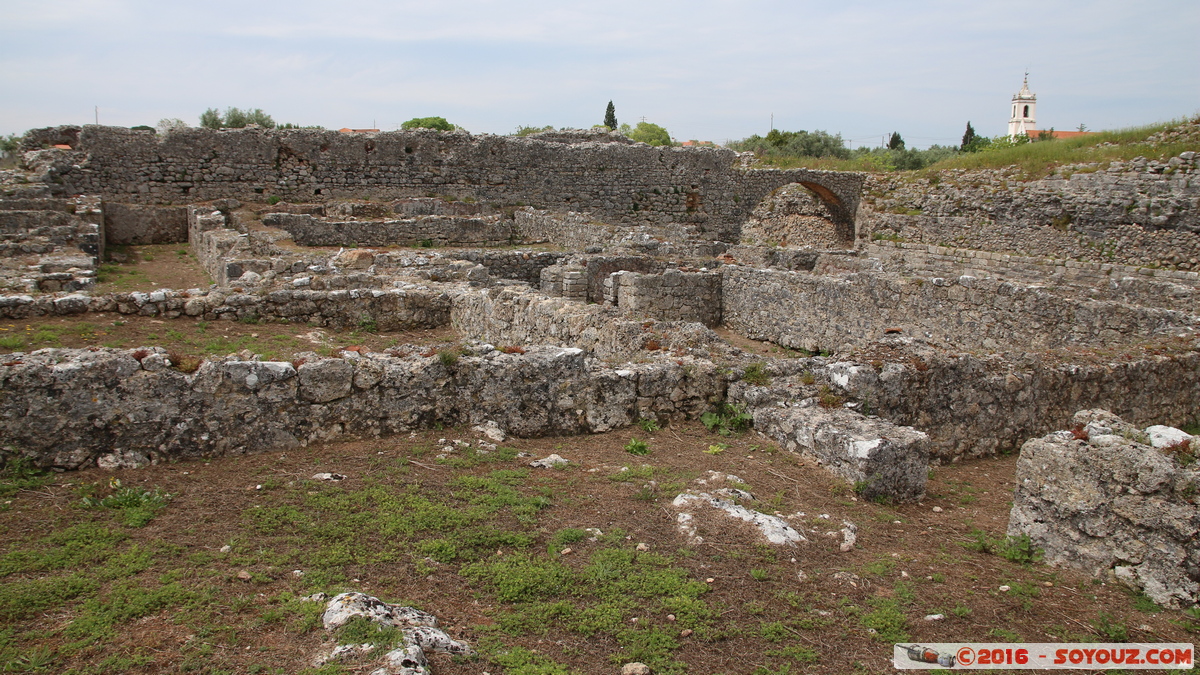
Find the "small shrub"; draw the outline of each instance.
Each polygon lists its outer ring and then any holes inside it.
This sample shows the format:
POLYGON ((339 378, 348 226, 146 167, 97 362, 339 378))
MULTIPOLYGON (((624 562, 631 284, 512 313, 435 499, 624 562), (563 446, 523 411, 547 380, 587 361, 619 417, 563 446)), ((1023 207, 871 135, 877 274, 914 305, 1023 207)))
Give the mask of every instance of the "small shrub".
POLYGON ((1089 434, 1083 424, 1077 424, 1070 430, 1074 439, 1086 441, 1089 439, 1089 434))
POLYGON ((770 574, 766 570, 758 569, 752 569, 750 572, 752 578, 758 582, 762 582, 766 581, 770 579, 770 574))
POLYGON ((199 357, 186 355, 176 352, 169 352, 168 359, 174 368, 184 373, 194 373, 199 369, 204 361, 199 357))
POLYGON ((273 205, 277 204, 282 201, 281 197, 274 195, 267 197, 267 202, 269 205, 273 205))
POLYGON ((456 365, 459 357, 458 353, 456 351, 448 349, 438 352, 439 361, 445 368, 449 369, 456 365))
POLYGON ((701 421, 710 432, 716 432, 724 436, 728 436, 735 432, 742 431, 748 428, 753 420, 752 416, 746 413, 741 405, 732 405, 722 402, 716 412, 706 412, 701 417, 701 421))
POLYGON ((646 455, 650 453, 650 450, 646 442, 635 438, 631 438, 630 442, 624 446, 624 450, 629 453, 635 455, 646 455))
POLYGON ((642 418, 638 420, 637 424, 644 432, 651 433, 658 431, 661 428, 656 419, 652 418, 642 418))
POLYGON ((525 354, 526 352, 525 348, 518 346, 502 346, 499 351, 506 354, 525 354))
POLYGON ((1026 534, 1022 534, 1015 537, 1007 537, 1000 546, 1000 555, 1010 561, 1025 565, 1030 565, 1041 560, 1043 556, 1043 551, 1033 545, 1031 538, 1026 534))
POLYGON ((818 397, 818 404, 822 407, 831 409, 840 407, 846 401, 845 397, 836 394, 827 386, 823 386, 818 397))

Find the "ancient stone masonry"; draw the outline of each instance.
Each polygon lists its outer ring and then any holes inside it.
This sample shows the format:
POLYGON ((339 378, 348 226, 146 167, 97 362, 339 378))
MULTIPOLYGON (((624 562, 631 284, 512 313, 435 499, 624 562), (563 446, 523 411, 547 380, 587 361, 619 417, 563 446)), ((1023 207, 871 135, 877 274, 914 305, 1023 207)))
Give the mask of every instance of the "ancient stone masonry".
POLYGON ((159 139, 156 135, 110 127, 84 126, 71 150, 40 150, 25 159, 67 192, 99 195, 110 201, 150 204, 175 204, 233 197, 244 201, 276 196, 293 201, 322 201, 332 198, 392 199, 440 194, 508 204, 535 204, 556 210, 586 211, 613 224, 693 223, 713 239, 735 240, 742 222, 765 195, 781 186, 800 182, 824 198, 836 221, 852 229, 862 183, 862 175, 801 169, 748 171, 733 167, 737 154, 725 150, 655 147, 606 142, 565 143, 557 141, 422 130, 355 135, 315 130, 180 130, 159 139))
POLYGON ((286 448, 347 433, 363 436, 390 434, 440 424, 449 426, 502 420, 505 431, 525 436, 595 432, 626 426, 643 417, 695 416, 708 408, 711 394, 724 390, 724 377, 712 363, 686 359, 612 368, 592 363, 580 348, 530 347, 525 354, 505 354, 484 343, 450 357, 401 355, 413 348, 399 348, 392 354, 341 353, 342 358, 303 357, 294 362, 266 362, 233 358, 204 362, 193 375, 178 371, 164 350, 48 350, 14 356, 0 370, 4 404, 0 410, 0 436, 51 466, 79 469, 105 456, 105 463, 136 464, 158 459, 236 454, 268 448, 286 448))
POLYGON ((1127 163, 1116 162, 1101 172, 1095 166, 1060 169, 1055 175, 1037 181, 1023 181, 1017 169, 943 172, 935 178, 871 177, 865 188, 868 194, 860 218, 859 236, 896 238, 909 242, 1064 260, 1178 268, 1185 271, 1200 269, 1200 175, 1196 171, 1196 154, 1188 150, 1164 163, 1141 158, 1127 163))
POLYGON ((103 127, 45 129, 29 135, 21 175, 0 173, 0 222, 4 229, 0 318, 15 320, 96 312, 161 320, 274 321, 338 329, 390 330, 451 327, 462 342, 451 348, 405 345, 379 353, 345 350, 330 359, 304 353, 291 362, 261 362, 251 353, 200 361, 159 348, 19 351, 0 359, 0 436, 41 465, 74 468, 283 448, 344 435, 370 437, 425 427, 493 421, 518 436, 584 433, 723 410, 751 416, 758 433, 825 466, 869 499, 920 500, 930 464, 1018 449, 1029 439, 1068 425, 1077 410, 1104 407, 1139 425, 1191 423, 1200 397, 1200 273, 1162 253, 1196 245, 1193 159, 1018 184, 1002 171, 925 178, 870 178, 870 204, 858 215, 862 174, 754 169, 728 150, 652 148, 603 131, 557 132, 519 138, 419 131, 360 135, 308 130, 189 130, 156 135, 103 127), (89 289, 106 238, 122 244, 186 242, 214 283, 206 288, 99 294, 89 289), (724 340, 722 329, 787 349, 787 357, 761 358, 724 340))
POLYGON ((1102 345, 1200 327, 1197 316, 1168 310, 1130 306, 1121 302, 1074 299, 1040 288, 972 277, 907 279, 871 272, 829 276, 731 266, 722 268, 725 324, 746 335, 809 351, 832 350, 843 351, 875 341, 891 330, 965 348, 1006 349, 1042 349, 1076 345, 1102 345))
POLYGON ((1200 599, 1200 508, 1197 504, 1200 476, 1194 463, 1199 442, 1188 434, 1162 425, 1141 429, 1104 410, 1084 410, 1072 417, 1073 430, 1057 432, 1025 442, 1018 462, 1015 493, 1007 532, 1012 536, 1028 536, 1034 546, 1043 549, 1046 563, 1079 568, 1097 575, 1104 574, 1142 591, 1156 603, 1170 607, 1193 607, 1200 599))

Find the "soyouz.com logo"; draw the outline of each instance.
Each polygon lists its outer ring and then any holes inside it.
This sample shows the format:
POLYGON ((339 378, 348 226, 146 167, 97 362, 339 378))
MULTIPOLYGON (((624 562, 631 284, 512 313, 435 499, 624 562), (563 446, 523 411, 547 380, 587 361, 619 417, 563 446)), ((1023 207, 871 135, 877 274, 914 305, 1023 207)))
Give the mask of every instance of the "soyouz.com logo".
POLYGON ((898 669, 950 669, 954 670, 983 669, 1087 669, 1105 668, 1186 670, 1194 665, 1194 645, 1186 643, 932 643, 924 645, 912 644, 894 644, 893 666, 898 669))

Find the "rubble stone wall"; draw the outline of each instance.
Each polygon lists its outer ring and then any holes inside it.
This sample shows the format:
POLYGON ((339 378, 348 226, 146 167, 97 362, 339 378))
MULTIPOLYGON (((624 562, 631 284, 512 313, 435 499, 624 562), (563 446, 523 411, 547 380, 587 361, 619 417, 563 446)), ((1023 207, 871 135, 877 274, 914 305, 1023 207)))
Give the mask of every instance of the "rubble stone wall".
POLYGON ((866 183, 866 206, 858 219, 860 237, 897 236, 909 242, 1039 257, 1051 257, 1098 263, 1172 267, 1184 270, 1200 270, 1200 180, 1195 153, 1185 152, 1165 163, 1147 161, 1115 162, 1108 170, 1070 173, 1069 169, 1044 179, 1024 182, 1013 169, 940 172, 935 180, 873 174, 866 183))
POLYGON ((912 279, 866 272, 832 276, 732 266, 722 266, 724 319, 725 325, 751 338, 768 340, 787 347, 811 350, 847 350, 882 337, 889 330, 947 342, 960 348, 1009 349, 1043 349, 1075 345, 1101 346, 1159 334, 1169 329, 1200 326, 1200 318, 1183 312, 1131 306, 1119 302, 1073 299, 1039 288, 974 277, 912 279))
POLYGON ((341 436, 372 437, 431 427, 499 421, 507 432, 520 436, 562 435, 605 431, 630 424, 643 417, 695 417, 710 408, 709 396, 724 393, 724 377, 711 362, 681 365, 672 360, 613 368, 589 365, 581 349, 537 347, 524 354, 505 354, 487 348, 449 363, 441 358, 343 352, 344 357, 299 363, 227 360, 205 362, 191 375, 172 368, 163 350, 46 350, 18 356, 0 366, 0 437, 42 465, 70 469, 93 465, 102 455, 109 465, 284 449, 341 436))
POLYGON ((122 128, 83 126, 75 151, 42 150, 39 165, 51 166, 68 191, 100 195, 109 200, 130 203, 176 204, 230 197, 248 201, 276 196, 292 201, 322 201, 341 198, 387 199, 439 195, 515 204, 533 204, 558 211, 586 211, 615 224, 689 223, 718 239, 733 240, 753 208, 775 188, 796 182, 812 187, 824 197, 838 222, 854 223, 863 178, 862 174, 806 170, 747 170, 735 167, 736 153, 721 149, 656 148, 640 144, 586 142, 571 144, 525 138, 417 130, 361 135, 319 130, 181 130, 159 137, 122 128), (53 160, 54 152, 70 154, 70 162, 53 160))
POLYGON ((644 317, 662 320, 675 320, 699 322, 711 328, 722 324, 722 278, 720 272, 682 272, 677 269, 668 269, 658 275, 650 275, 633 272, 617 272, 612 275, 613 289, 617 306, 624 314, 635 317, 644 317))
POLYGON ((122 245, 135 245, 180 243, 188 241, 188 216, 186 208, 181 206, 165 206, 138 204, 127 204, 107 201, 103 203, 105 235, 107 243, 122 245))
POLYGON ((897 424, 914 427, 930 434, 932 455, 940 461, 1018 451, 1026 440, 1069 426, 1073 414, 1080 409, 1105 408, 1138 425, 1194 423, 1197 402, 1200 398, 1200 352, 1184 352, 1090 365, 1060 364, 1029 353, 1018 357, 932 354, 921 356, 911 355, 880 365, 840 362, 812 371, 839 391, 844 391, 872 412, 897 424))
POLYGON ((431 246, 492 246, 512 243, 515 235, 512 222, 495 217, 475 218, 452 216, 427 216, 419 218, 396 220, 339 221, 311 216, 282 213, 271 213, 263 216, 262 221, 265 226, 279 228, 289 233, 294 241, 301 246, 364 246, 417 245, 424 242, 431 246))

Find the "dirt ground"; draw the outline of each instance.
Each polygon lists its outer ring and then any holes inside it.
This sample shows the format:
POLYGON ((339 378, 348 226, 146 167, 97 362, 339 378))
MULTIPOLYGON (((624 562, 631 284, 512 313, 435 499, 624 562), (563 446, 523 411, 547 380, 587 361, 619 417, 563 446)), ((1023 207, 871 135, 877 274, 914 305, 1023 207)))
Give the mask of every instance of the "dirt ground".
POLYGON ((894 506, 859 500, 846 484, 752 432, 721 437, 690 421, 651 432, 637 428, 584 437, 511 439, 490 455, 442 449, 457 440, 478 445, 479 434, 460 428, 111 472, 95 469, 53 476, 49 484, 14 493, 0 512, 0 573, 10 591, 0 594, 10 665, 18 652, 41 654, 56 672, 358 673, 370 671, 369 662, 313 667, 312 659, 336 643, 298 596, 356 590, 433 612, 446 631, 481 650, 476 658, 434 656, 433 673, 613 673, 627 660, 651 661, 658 673, 887 673, 893 642, 1191 641, 1182 613, 1163 610, 1136 593, 1072 571, 1012 561, 977 549, 979 540, 1004 538, 1016 457, 999 457, 936 468, 924 502, 894 506), (151 552, 142 568, 54 606, 22 611, 21 589, 72 568, 18 563, 64 556, 46 538, 84 521, 121 534, 120 551, 151 552), (742 503, 761 512, 783 514, 808 540, 793 547, 769 545, 747 526, 714 512, 696 512, 702 544, 678 531, 672 499, 711 471, 736 475, 755 498, 742 503), (682 582, 702 585, 698 604, 652 594, 622 605, 592 581, 545 594, 537 585, 545 565, 560 565, 583 580, 599 557, 614 548, 660 570, 677 570, 682 582), (377 527, 385 518, 446 504, 459 511, 488 502, 485 493, 508 503, 482 521, 493 538, 507 532, 513 540, 456 557, 439 556, 437 546, 481 536, 474 526, 449 524, 436 535, 377 527), (124 526, 113 511, 80 508, 81 495, 110 493, 120 485, 162 489, 172 498, 145 527, 124 526), (178 588, 182 598, 129 604, 102 630, 83 632, 112 600, 126 577, 147 589, 178 588), (521 560, 530 595, 513 600, 477 572, 521 560), (570 617, 599 606, 621 607, 617 622, 591 633, 572 626, 570 617), (564 469, 532 469, 527 464, 554 452, 571 461, 564 469), (846 522, 857 527, 857 543, 850 551, 839 550, 846 522), (320 471, 346 475, 338 484, 310 479, 320 471), (650 453, 636 457, 625 450, 635 436, 650 453), (554 602, 573 609, 565 615, 545 615, 554 602), (398 494, 416 500, 394 509, 387 502, 398 494), (588 527, 602 531, 594 537, 569 536, 588 527), (497 476, 513 490, 485 487, 497 476), (538 501, 535 515, 523 510, 524 500, 538 501))

